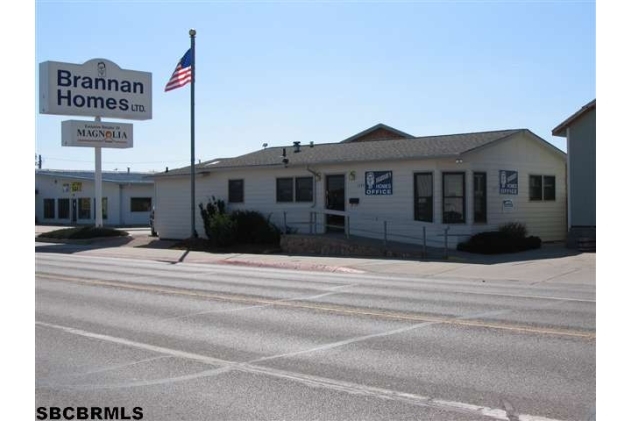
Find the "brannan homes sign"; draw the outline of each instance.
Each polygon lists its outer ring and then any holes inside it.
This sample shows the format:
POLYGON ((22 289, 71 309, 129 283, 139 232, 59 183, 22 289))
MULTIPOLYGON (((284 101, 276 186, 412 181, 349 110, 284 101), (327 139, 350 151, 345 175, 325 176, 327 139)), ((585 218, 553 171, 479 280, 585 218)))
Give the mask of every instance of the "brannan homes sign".
POLYGON ((88 61, 81 65, 76 64, 48 61, 40 63, 39 67, 40 99, 40 114, 93 116, 137 120, 147 120, 152 118, 152 74, 148 72, 133 71, 120 68, 117 64, 108 60, 96 58, 88 61))

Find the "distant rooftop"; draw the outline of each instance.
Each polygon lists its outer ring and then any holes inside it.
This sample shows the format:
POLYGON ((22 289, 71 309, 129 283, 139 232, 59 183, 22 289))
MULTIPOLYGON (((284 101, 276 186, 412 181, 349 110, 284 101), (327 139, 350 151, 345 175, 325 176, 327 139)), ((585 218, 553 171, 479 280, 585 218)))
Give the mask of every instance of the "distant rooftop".
MULTIPOLYGON (((102 181, 119 184, 152 184, 153 180, 148 177, 155 174, 153 173, 144 172, 104 171, 102 173, 102 181)), ((63 178, 85 180, 94 180, 95 171, 56 170, 48 169, 36 169, 36 175, 42 176, 63 178)))

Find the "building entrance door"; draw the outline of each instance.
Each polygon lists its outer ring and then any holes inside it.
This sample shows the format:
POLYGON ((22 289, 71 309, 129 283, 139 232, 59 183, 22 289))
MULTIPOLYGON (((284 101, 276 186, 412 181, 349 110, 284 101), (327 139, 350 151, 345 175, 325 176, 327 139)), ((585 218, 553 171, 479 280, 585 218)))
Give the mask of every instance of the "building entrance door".
MULTIPOLYGON (((326 210, 345 211, 345 175, 326 175, 325 198, 326 210)), ((344 232, 345 228, 345 217, 341 215, 330 215, 326 214, 326 232, 344 232)))

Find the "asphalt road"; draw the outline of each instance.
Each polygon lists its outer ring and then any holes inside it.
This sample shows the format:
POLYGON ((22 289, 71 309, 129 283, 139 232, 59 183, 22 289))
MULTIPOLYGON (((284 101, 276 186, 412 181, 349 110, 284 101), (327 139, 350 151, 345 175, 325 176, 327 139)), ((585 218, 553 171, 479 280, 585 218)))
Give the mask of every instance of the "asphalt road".
POLYGON ((595 288, 568 284, 530 285, 524 283, 398 278, 393 276, 320 273, 186 263, 177 264, 115 258, 36 253, 36 407, 114 407, 128 415, 139 407, 145 420, 525 420, 587 420, 594 415, 596 395, 595 288))

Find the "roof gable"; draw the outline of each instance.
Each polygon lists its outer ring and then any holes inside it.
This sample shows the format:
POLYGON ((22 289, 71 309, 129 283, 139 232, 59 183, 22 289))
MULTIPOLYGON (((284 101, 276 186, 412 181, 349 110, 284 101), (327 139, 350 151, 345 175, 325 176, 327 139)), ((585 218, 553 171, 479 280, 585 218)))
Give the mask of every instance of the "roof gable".
POLYGON ((379 141, 397 139, 410 139, 415 137, 411 135, 381 123, 376 125, 352 136, 340 142, 341 143, 361 142, 370 141, 379 141))

